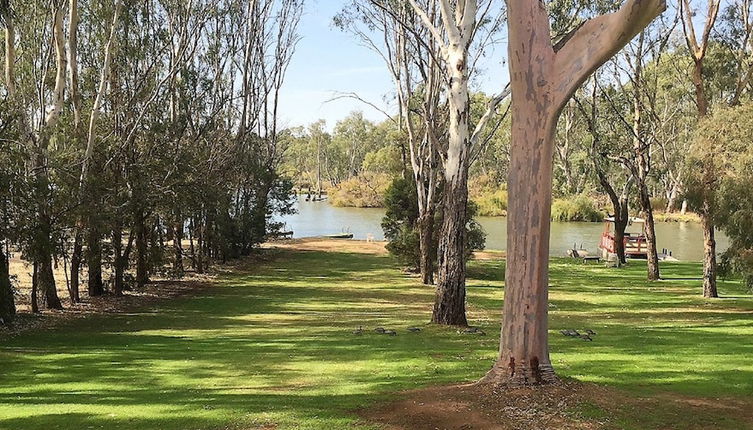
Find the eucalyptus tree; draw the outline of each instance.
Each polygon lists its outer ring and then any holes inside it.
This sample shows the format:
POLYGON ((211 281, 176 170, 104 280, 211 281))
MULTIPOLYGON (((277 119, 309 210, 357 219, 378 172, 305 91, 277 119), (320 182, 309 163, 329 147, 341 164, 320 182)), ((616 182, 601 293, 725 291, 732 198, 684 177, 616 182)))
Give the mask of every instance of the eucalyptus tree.
POLYGON ((590 157, 599 185, 609 198, 612 208, 614 224, 614 241, 617 267, 620 267, 627 262, 624 243, 626 229, 629 223, 629 196, 634 180, 633 174, 621 163, 612 161, 621 153, 629 151, 625 146, 617 143, 623 140, 621 136, 610 132, 610 127, 605 124, 618 120, 609 110, 602 92, 606 91, 598 84, 598 73, 574 99, 577 105, 591 137, 590 157))
MULTIPOLYGON (((695 100, 699 119, 703 119, 709 112, 709 98, 707 94, 707 85, 704 81, 704 61, 708 51, 711 33, 716 23, 722 0, 708 0, 706 17, 702 32, 698 38, 694 18, 694 12, 691 8, 690 0, 681 0, 680 4, 683 28, 689 54, 693 62, 692 80, 695 90, 695 100)), ((704 192, 699 210, 703 230, 704 244, 703 296, 709 298, 718 297, 717 286, 717 268, 715 227, 712 216, 713 208, 713 193, 704 192)), ((715 178, 718 172, 707 162, 702 164, 704 183, 711 187, 715 182, 715 178)))
POLYGON ((597 68, 614 55, 666 8, 663 0, 628 0, 617 11, 585 21, 555 44, 551 42, 548 11, 543 3, 524 0, 508 0, 509 59, 512 93, 512 140, 511 163, 508 187, 511 197, 508 203, 508 236, 504 307, 501 340, 498 360, 482 381, 493 384, 525 385, 554 382, 556 378, 549 356, 548 339, 548 266, 554 132, 561 110, 580 86, 597 68))
MULTIPOLYGON (((433 242, 438 194, 440 137, 445 134, 440 124, 443 110, 441 104, 441 65, 439 59, 439 44, 421 23, 411 6, 404 2, 368 0, 353 0, 334 19, 335 25, 353 35, 382 59, 393 81, 398 112, 397 118, 398 128, 405 134, 409 151, 409 162, 417 195, 417 216, 421 278, 424 284, 434 284, 434 278, 436 249, 433 242)), ((435 6, 430 15, 434 21, 438 21, 438 14, 435 6)), ((387 113, 388 118, 395 119, 387 113)))
POLYGON ((6 31, 6 89, 10 99, 16 103, 19 120, 19 140, 25 146, 27 157, 25 173, 32 185, 27 207, 23 242, 25 256, 33 262, 32 308, 37 311, 40 298, 48 308, 60 309, 62 305, 57 293, 53 269, 53 259, 57 252, 61 215, 65 210, 61 209, 59 187, 55 187, 53 179, 60 171, 56 156, 63 147, 58 144, 56 135, 64 105, 67 61, 65 51, 66 39, 64 29, 65 3, 60 0, 46 2, 36 1, 5 3, 13 10, 4 14, 6 31), (18 31, 24 37, 14 37, 18 31))

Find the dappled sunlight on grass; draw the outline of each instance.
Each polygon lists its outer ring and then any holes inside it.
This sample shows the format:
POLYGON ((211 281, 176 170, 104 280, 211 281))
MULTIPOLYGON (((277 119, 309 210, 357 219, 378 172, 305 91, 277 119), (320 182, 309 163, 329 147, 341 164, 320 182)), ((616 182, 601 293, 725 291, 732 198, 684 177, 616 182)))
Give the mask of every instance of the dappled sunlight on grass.
MULTIPOLYGON (((496 355, 503 293, 503 263, 489 259, 470 263, 468 290, 470 323, 484 329, 486 336, 460 335, 454 329, 429 325, 434 289, 419 285, 416 278, 402 273, 394 261, 382 255, 285 251, 269 262, 241 267, 200 296, 178 299, 157 310, 85 318, 52 330, 32 332, 0 343, 0 429, 86 428, 131 429, 172 429, 223 428, 232 422, 243 428, 272 424, 284 428, 339 428, 363 426, 350 412, 400 390, 433 384, 472 381, 485 373, 496 355), (396 329, 397 337, 377 335, 371 330, 378 326, 396 329), (411 325, 423 328, 419 334, 406 331, 411 325), (361 336, 351 333, 360 325, 366 330, 361 336)), ((736 299, 705 300, 700 297, 699 264, 663 264, 664 273, 676 279, 647 284, 644 265, 638 262, 620 270, 557 259, 552 263, 550 321, 552 358, 559 375, 605 384, 642 394, 667 391, 702 396, 753 396, 753 345, 753 298, 736 282, 723 282, 720 291, 736 299), (593 343, 560 335, 559 329, 597 330, 593 343)))

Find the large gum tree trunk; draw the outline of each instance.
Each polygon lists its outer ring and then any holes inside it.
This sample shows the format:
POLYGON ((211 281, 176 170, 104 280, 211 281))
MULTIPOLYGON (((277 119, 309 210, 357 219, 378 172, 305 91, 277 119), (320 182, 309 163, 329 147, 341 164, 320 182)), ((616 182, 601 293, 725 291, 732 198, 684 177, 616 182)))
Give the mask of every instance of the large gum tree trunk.
POLYGON ((431 321, 438 324, 466 326, 465 297, 466 263, 465 252, 467 213, 467 185, 461 174, 460 180, 446 183, 443 198, 443 218, 438 249, 438 278, 435 302, 431 321))
MULTIPOLYGON (((703 31, 699 33, 694 29, 697 23, 689 0, 681 0, 680 4, 683 29, 686 39, 688 49, 693 62, 693 72, 691 77, 695 90, 695 96, 699 121, 708 115, 709 101, 704 80, 704 62, 709 44, 709 38, 716 23, 721 4, 721 0, 708 0, 706 17, 703 31), (701 35, 700 40, 697 39, 697 34, 701 35)), ((713 189, 716 183, 716 173, 713 169, 713 163, 703 163, 702 167, 705 184, 710 184, 707 191, 703 196, 701 215, 702 226, 704 235, 703 295, 706 298, 718 298, 717 283, 717 269, 715 231, 712 209, 713 189)), ((684 214, 686 206, 685 201, 682 208, 684 214)), ((737 100, 737 96, 733 100, 733 105, 737 100)))
POLYGON ((548 265, 553 155, 553 135, 561 110, 575 91, 591 73, 619 50, 666 7, 662 0, 629 0, 616 12, 587 21, 555 46, 551 44, 548 12, 542 2, 526 0, 508 0, 509 60, 512 94, 512 135, 509 180, 507 260, 502 330, 498 360, 481 382, 496 385, 534 385, 557 381, 549 356, 548 343, 548 265))
MULTIPOLYGON (((512 196, 525 196, 525 198, 512 198, 508 203, 508 221, 506 283, 503 314, 504 319, 498 364, 492 369, 491 375, 495 380, 504 379, 508 384, 521 385, 555 382, 556 378, 549 356, 547 331, 548 327, 548 265, 551 207, 553 139, 556 117, 546 109, 539 112, 533 104, 513 111, 512 142, 531 142, 531 145, 512 145, 508 192, 512 196)), ((513 88, 513 103, 517 102, 513 88)))

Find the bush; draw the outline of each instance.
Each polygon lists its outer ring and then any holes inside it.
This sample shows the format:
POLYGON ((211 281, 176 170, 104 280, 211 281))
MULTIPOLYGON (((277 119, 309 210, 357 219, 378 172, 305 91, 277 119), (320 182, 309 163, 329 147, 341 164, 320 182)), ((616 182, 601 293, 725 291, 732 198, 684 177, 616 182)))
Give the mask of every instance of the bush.
MULTIPOLYGON (((412 269, 418 269, 420 265, 420 241, 417 223, 418 215, 418 207, 416 190, 414 182, 410 179, 397 178, 393 181, 386 191, 384 200, 387 210, 382 222, 382 226, 385 236, 388 241, 387 250, 403 264, 412 269)), ((480 225, 473 219, 478 212, 475 203, 469 202, 467 210, 469 221, 467 225, 467 238, 466 257, 470 258, 474 250, 484 249, 485 245, 486 234, 480 225)), ((437 248, 442 221, 441 212, 438 208, 435 218, 434 236, 432 239, 433 249, 437 248)), ((432 252, 436 266, 436 252, 432 252)))
POLYGON ((338 186, 329 188, 327 192, 330 204, 337 207, 377 208, 384 207, 384 196, 390 184, 391 177, 386 174, 365 173, 359 176, 351 178, 339 184, 338 186))
POLYGON ((552 206, 552 210, 551 217, 553 221, 575 221, 598 222, 602 221, 605 215, 604 213, 597 209, 593 199, 585 194, 581 194, 555 200, 552 206))

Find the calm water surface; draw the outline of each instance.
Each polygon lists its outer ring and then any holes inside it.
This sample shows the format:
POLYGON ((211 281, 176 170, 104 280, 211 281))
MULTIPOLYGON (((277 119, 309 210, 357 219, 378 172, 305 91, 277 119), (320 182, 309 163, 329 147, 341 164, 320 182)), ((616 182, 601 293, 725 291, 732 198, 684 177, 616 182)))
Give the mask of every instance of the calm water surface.
MULTIPOLYGON (((339 208, 331 206, 326 202, 307 202, 300 200, 296 205, 298 213, 283 218, 288 230, 294 230, 294 237, 300 238, 345 232, 353 233, 355 239, 365 239, 371 234, 376 240, 382 240, 381 220, 385 213, 384 209, 339 208)), ((658 249, 668 248, 677 259, 699 261, 703 258, 702 231, 698 223, 676 223, 660 223, 656 224, 658 249)), ((551 228, 550 254, 554 256, 563 256, 568 249, 574 246, 596 252, 604 226, 600 223, 554 222, 551 228)), ((479 217, 479 222, 487 233, 487 249, 502 250, 506 249, 506 219, 501 217, 479 217)), ((721 233, 717 232, 718 251, 724 251, 728 246, 728 239, 721 233)), ((634 231, 630 226, 627 231, 634 231)))

